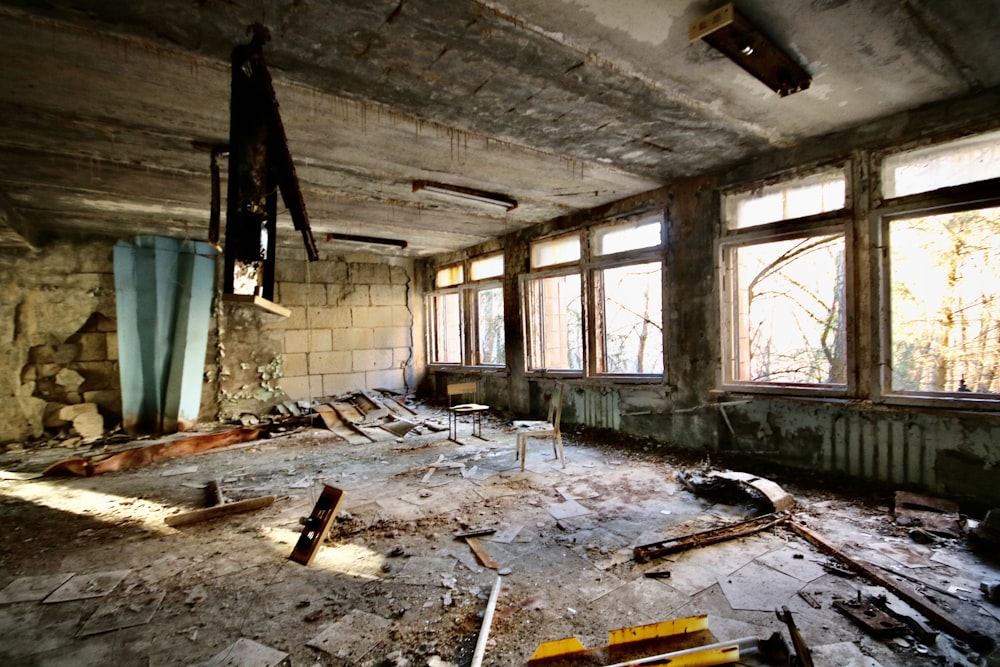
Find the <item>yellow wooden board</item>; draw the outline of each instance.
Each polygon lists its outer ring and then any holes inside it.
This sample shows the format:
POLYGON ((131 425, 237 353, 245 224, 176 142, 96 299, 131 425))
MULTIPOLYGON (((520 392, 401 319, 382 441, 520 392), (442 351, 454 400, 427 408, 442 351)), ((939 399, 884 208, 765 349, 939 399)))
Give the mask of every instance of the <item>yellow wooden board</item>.
POLYGON ((708 629, 708 615, 697 616, 617 629, 609 632, 609 646, 667 638, 682 634, 694 632, 708 629))

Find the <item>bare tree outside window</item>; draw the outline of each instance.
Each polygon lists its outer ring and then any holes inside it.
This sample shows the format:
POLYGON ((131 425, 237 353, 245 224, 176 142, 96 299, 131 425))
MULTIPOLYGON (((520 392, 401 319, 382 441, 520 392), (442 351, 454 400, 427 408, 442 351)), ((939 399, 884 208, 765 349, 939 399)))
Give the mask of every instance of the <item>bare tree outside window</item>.
POLYGON ((894 220, 888 226, 890 286, 890 309, 892 390, 900 391, 1000 393, 1000 207, 894 220))
POLYGON ((759 243, 730 249, 735 300, 733 317, 734 353, 733 379, 744 381, 785 383, 842 384, 846 383, 845 242, 842 233, 759 243))

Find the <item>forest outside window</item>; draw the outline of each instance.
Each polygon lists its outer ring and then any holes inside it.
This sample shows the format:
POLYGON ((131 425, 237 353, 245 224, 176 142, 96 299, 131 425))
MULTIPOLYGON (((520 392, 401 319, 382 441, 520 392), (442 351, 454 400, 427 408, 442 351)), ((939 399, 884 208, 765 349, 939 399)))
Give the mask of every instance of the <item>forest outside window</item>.
POLYGON ((887 249, 882 264, 883 359, 882 392, 888 396, 994 403, 1000 398, 1000 199, 996 196, 1000 179, 1000 133, 994 133, 889 156, 882 163, 883 207, 880 213, 882 242, 887 249))
POLYGON ((847 388, 850 364, 847 331, 848 293, 847 266, 848 230, 846 168, 838 168, 768 186, 726 194, 723 200, 726 228, 720 244, 723 341, 723 380, 725 385, 786 391, 827 391, 842 394, 847 388))
POLYGON ((504 300, 501 280, 504 272, 503 253, 496 253, 438 269, 435 275, 435 291, 427 296, 429 360, 431 364, 473 366, 506 366, 504 328, 504 300))

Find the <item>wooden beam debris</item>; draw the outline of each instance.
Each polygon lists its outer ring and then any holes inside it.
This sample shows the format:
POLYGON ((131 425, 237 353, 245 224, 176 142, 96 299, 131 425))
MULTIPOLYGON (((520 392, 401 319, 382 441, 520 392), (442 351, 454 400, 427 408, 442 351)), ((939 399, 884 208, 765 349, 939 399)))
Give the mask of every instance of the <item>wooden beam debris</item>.
POLYGON ((646 562, 652 559, 720 542, 750 535, 770 528, 788 520, 789 516, 783 513, 773 513, 756 517, 743 521, 713 529, 655 543, 634 547, 633 556, 637 562, 646 562))
POLYGON ((956 638, 965 642, 980 652, 987 652, 993 648, 994 640, 978 631, 972 631, 961 625, 944 610, 916 591, 901 582, 894 581, 868 564, 854 559, 844 553, 824 536, 796 521, 790 521, 789 525, 797 534, 840 562, 848 568, 856 572, 870 581, 887 589, 922 614, 930 621, 956 638))
POLYGON ((264 508, 273 504, 275 496, 271 495, 252 498, 240 501, 229 502, 225 497, 218 481, 212 480, 206 487, 209 507, 166 517, 164 522, 171 527, 177 527, 203 521, 264 508))

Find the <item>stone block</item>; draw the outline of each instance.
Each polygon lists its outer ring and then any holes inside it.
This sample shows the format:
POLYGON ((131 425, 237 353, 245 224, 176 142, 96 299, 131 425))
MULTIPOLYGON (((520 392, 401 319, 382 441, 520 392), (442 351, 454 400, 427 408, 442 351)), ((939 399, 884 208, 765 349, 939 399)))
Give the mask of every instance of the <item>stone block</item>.
POLYGON ((331 330, 327 329, 312 329, 310 332, 310 347, 309 352, 321 352, 332 350, 331 343, 332 339, 331 334, 331 330))
POLYGON ((391 326, 392 322, 392 307, 383 307, 373 306, 371 307, 355 307, 351 309, 352 321, 353 326, 359 328, 373 328, 391 326))
POLYGON ((87 439, 97 438, 103 435, 104 431, 104 418, 99 412, 83 413, 72 420, 73 428, 82 438, 87 439))
POLYGON ((412 356, 412 350, 408 347, 403 348, 397 348, 393 350, 393 368, 402 368, 413 363, 412 356))
POLYGON ((306 279, 306 261, 285 260, 287 261, 277 261, 275 267, 275 278, 279 283, 284 282, 295 282, 304 283, 306 279))
POLYGON ((332 350, 357 350, 372 349, 374 346, 374 329, 336 329, 331 332, 332 336, 332 350))
POLYGON ((349 308, 331 306, 318 308, 310 308, 308 314, 308 324, 309 328, 320 329, 330 329, 347 328, 352 326, 351 310, 349 308))
POLYGON ((396 348, 409 346, 411 341, 410 336, 410 329, 406 327, 383 327, 374 329, 374 348, 379 349, 396 348))
POLYGON ((406 268, 399 266, 392 266, 390 269, 390 283, 394 285, 405 285, 411 282, 412 278, 411 273, 406 268))
POLYGON ((62 368, 61 365, 53 363, 37 364, 37 376, 39 379, 46 378, 54 378, 62 368))
POLYGON ((64 343, 54 347, 53 362, 62 365, 66 365, 79 358, 81 352, 80 345, 73 343, 64 343))
POLYGON ((357 372, 375 370, 384 370, 392 368, 392 350, 356 350, 352 352, 352 364, 353 370, 357 372))
POLYGON ((333 306, 367 306, 371 304, 370 285, 350 283, 350 284, 343 283, 337 284, 330 284, 326 286, 328 303, 333 306))
POLYGON ((58 418, 68 422, 74 420, 81 415, 89 413, 98 413, 98 406, 93 403, 81 403, 73 405, 65 405, 57 412, 58 418))
POLYGON ((40 437, 44 431, 44 416, 47 403, 45 400, 31 396, 20 396, 16 398, 19 411, 24 423, 24 428, 22 432, 24 437, 40 437))
POLYGON ((286 354, 299 353, 305 353, 309 352, 310 342, 310 330, 289 330, 284 333, 283 341, 284 340, 283 352, 286 354))
POLYGON ((366 373, 366 378, 365 383, 368 388, 384 388, 401 392, 405 390, 405 383, 402 371, 398 370, 374 370, 366 373))
POLYGON ((118 340, 117 332, 110 332, 106 334, 107 357, 109 361, 116 361, 119 359, 118 340))
POLYGON ((325 284, 309 284, 293 282, 283 282, 278 285, 278 297, 277 302, 281 305, 286 307, 295 305, 308 306, 322 306, 327 304, 327 292, 325 284))
POLYGON ((408 306, 391 306, 391 326, 402 326, 411 327, 413 324, 413 314, 408 306))
POLYGON ((293 400, 304 399, 310 397, 309 386, 309 376, 286 376, 281 378, 278 384, 283 391, 293 400))
POLYGON ((390 273, 389 266, 381 263, 351 263, 348 267, 348 273, 349 281, 354 284, 366 284, 370 285, 379 284, 388 284, 390 281, 390 273))
POLYGON ((76 360, 83 361, 104 361, 108 360, 106 334, 102 333, 87 333, 83 334, 79 334, 73 337, 73 342, 79 345, 80 350, 76 360))
POLYGON ((111 388, 115 388, 119 386, 119 376, 117 363, 108 361, 93 362, 78 362, 75 367, 85 379, 84 383, 80 388, 81 391, 91 391, 111 388))
POLYGON ((50 345, 44 344, 30 347, 28 353, 28 362, 35 364, 51 364, 56 363, 55 358, 55 348, 50 345))
POLYGON ((70 421, 60 417, 60 411, 67 406, 61 403, 53 402, 48 402, 45 406, 43 417, 43 424, 46 429, 60 429, 70 421))
POLYGON ((379 306, 390 306, 401 305, 405 306, 407 303, 407 287, 398 285, 371 285, 370 292, 371 304, 379 306))
POLYGON ((329 259, 310 264, 309 268, 311 281, 315 283, 336 284, 348 283, 348 266, 346 262, 338 259, 329 259))
POLYGON ((56 375, 55 379, 56 383, 70 391, 76 391, 84 383, 85 378, 77 372, 71 369, 64 368, 56 375))
POLYGON ((324 396, 335 396, 367 388, 366 381, 366 375, 363 373, 336 373, 322 376, 324 396))
POLYGON ((343 373, 352 371, 352 353, 348 351, 331 351, 329 352, 318 352, 309 354, 308 362, 309 374, 313 375, 339 373, 343 373))
POLYGON ((121 406, 121 392, 116 390, 108 389, 104 390, 88 391, 83 393, 82 399, 88 403, 96 403, 100 412, 105 415, 114 415, 120 417, 122 409, 121 406))
POLYGON ((283 372, 284 376, 303 376, 308 375, 307 353, 282 354, 283 364, 283 372))

